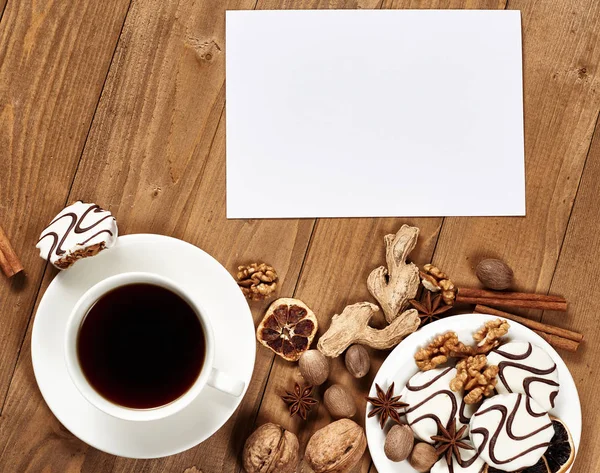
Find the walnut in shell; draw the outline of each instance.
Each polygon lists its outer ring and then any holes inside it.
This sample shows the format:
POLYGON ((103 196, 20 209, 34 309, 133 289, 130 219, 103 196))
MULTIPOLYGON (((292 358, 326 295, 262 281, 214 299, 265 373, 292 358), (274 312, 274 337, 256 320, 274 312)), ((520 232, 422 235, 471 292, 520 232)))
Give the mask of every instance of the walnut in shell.
POLYGON ((260 343, 288 361, 297 361, 304 352, 310 347, 318 328, 318 324, 315 314, 300 299, 282 298, 273 302, 266 312, 265 316, 257 328, 257 338, 260 343))
POLYGON ((246 441, 243 452, 243 464, 244 470, 248 473, 295 473, 297 468, 299 456, 299 444, 296 435, 273 423, 268 423, 261 426, 254 431, 246 441))
POLYGON ((315 432, 308 442, 304 458, 315 473, 344 473, 350 471, 360 460, 366 448, 367 443, 363 428, 350 419, 340 419, 315 432))
POLYGON ((369 321, 379 308, 373 304, 367 302, 363 302, 347 306, 342 313, 333 316, 329 329, 320 337, 317 347, 326 357, 337 357, 351 345, 356 343, 368 346, 375 349, 382 350, 391 348, 398 344, 404 337, 413 332, 419 327, 420 321, 417 311, 413 309, 408 310, 383 329, 376 329, 369 326, 369 321))
POLYGON ((406 261, 409 254, 415 248, 419 233, 419 228, 403 225, 395 235, 391 234, 385 236, 387 268, 382 266, 372 271, 368 278, 367 284, 369 291, 378 302, 383 310, 386 320, 390 323, 398 317, 402 316, 401 312, 407 307, 408 301, 415 298, 419 285, 419 271, 416 265, 406 261))

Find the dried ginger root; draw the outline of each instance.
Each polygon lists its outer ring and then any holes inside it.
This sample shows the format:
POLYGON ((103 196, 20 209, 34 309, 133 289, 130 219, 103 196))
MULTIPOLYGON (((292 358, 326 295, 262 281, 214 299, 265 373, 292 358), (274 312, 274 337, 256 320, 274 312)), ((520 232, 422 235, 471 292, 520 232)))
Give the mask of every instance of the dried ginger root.
POLYGON ((405 337, 419 328, 420 321, 417 311, 413 309, 403 312, 402 316, 398 317, 383 329, 377 329, 369 326, 369 321, 379 309, 376 305, 368 302, 361 302, 345 307, 341 314, 334 315, 329 328, 319 339, 317 346, 318 350, 327 357, 337 357, 353 344, 361 344, 379 350, 389 349, 397 345, 405 337))
POLYGON ((455 332, 447 332, 447 333, 437 336, 428 346, 417 351, 414 356, 416 363, 420 370, 425 371, 431 370, 448 361, 449 358, 462 357, 468 356, 474 354, 473 348, 465 345, 459 341, 458 336, 455 332))
POLYGON ((485 325, 473 334, 473 338, 477 343, 477 353, 484 354, 488 353, 500 344, 500 338, 508 333, 510 326, 506 320, 500 319, 496 319, 491 321, 486 322, 485 325))
POLYGON ((386 248, 386 259, 387 267, 381 266, 373 270, 370 274, 367 281, 368 290, 378 302, 382 309, 388 323, 392 323, 396 318, 409 316, 404 309, 408 306, 408 301, 415 298, 419 287, 419 271, 416 265, 406 261, 409 254, 415 247, 418 239, 419 228, 403 225, 396 234, 389 234, 384 237, 386 248))
POLYGON ((457 374, 454 379, 450 382, 450 387, 454 392, 464 390, 465 393, 464 400, 466 404, 474 404, 480 401, 483 396, 491 396, 497 383, 497 377, 499 370, 498 366, 493 365, 487 366, 487 357, 480 353, 479 355, 471 356, 458 362, 456 366, 457 374))

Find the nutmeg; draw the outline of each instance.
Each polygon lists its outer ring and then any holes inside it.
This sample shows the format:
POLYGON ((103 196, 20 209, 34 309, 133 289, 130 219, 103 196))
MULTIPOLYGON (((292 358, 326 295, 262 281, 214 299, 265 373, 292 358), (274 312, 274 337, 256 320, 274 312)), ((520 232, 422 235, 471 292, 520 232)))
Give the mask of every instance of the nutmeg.
POLYGON ((313 350, 309 350, 303 353, 299 360, 299 370, 303 377, 310 385, 317 386, 323 384, 329 376, 330 368, 329 360, 319 351, 314 349, 313 350))
POLYGON ((438 459, 438 455, 435 448, 431 445, 427 443, 422 442, 415 445, 409 457, 409 462, 412 467, 419 472, 422 473, 428 472, 438 459))
POLYGON ((411 428, 405 424, 396 424, 391 428, 386 437, 384 447, 384 451, 388 459, 395 462, 399 462, 408 458, 413 448, 414 442, 414 436, 411 428))
POLYGON ((333 418, 351 418, 356 412, 356 404, 350 393, 341 384, 334 384, 325 391, 323 398, 324 405, 333 418))
POLYGON ((244 470, 248 473, 292 473, 296 472, 299 457, 298 453, 299 445, 296 435, 273 423, 268 423, 261 426, 254 431, 246 441, 243 452, 243 464, 244 470))
POLYGON ((370 358, 368 352, 364 346, 355 344, 348 349, 345 355, 345 363, 348 370, 355 378, 362 378, 370 371, 370 358))
POLYGON ((483 285, 487 288, 495 290, 502 290, 507 289, 511 286, 513 279, 513 270, 505 263, 498 259, 484 259, 477 264, 476 271, 476 275, 483 285))
POLYGON ((367 446, 364 430, 360 426, 350 419, 340 419, 319 430, 310 438, 306 447, 305 460, 315 473, 338 473, 350 471, 360 460, 367 446))

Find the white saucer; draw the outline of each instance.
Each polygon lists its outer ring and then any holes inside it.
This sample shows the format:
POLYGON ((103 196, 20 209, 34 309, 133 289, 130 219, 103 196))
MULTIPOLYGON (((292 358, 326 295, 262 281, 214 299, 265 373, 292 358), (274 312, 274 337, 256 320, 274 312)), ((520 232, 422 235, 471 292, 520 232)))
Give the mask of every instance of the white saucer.
POLYGON ((57 275, 48 288, 39 305, 35 319, 32 336, 32 359, 35 376, 44 399, 59 421, 77 437, 96 448, 111 454, 133 458, 155 458, 175 454, 195 446, 215 433, 231 416, 241 402, 243 395, 238 398, 231 397, 207 386, 189 406, 171 417, 155 421, 137 422, 119 420, 93 407, 79 392, 72 382, 66 368, 63 352, 66 321, 74 305, 81 295, 100 280, 119 273, 133 271, 152 272, 172 279, 194 296, 207 311, 212 323, 216 340, 215 367, 244 382, 247 389, 253 371, 255 356, 254 324, 248 304, 231 275, 212 257, 198 248, 181 240, 159 235, 138 234, 119 237, 116 246, 93 257, 77 262, 72 268, 57 275))
MULTIPOLYGON (((418 371, 414 361, 414 355, 417 349, 428 344, 434 336, 450 331, 456 332, 461 340, 466 343, 472 340, 472 334, 487 321, 497 319, 497 317, 478 314, 466 314, 446 318, 429 324, 409 336, 398 345, 385 360, 377 374, 371 387, 369 396, 376 396, 375 384, 379 384, 385 391, 391 383, 395 381, 395 393, 400 393, 409 379, 418 371)), ((551 410, 550 414, 561 419, 568 427, 572 435, 576 451, 579 449, 582 425, 580 401, 575 383, 565 363, 554 349, 544 340, 532 331, 517 322, 509 321, 510 329, 506 339, 527 341, 535 344, 547 351, 558 367, 560 390, 556 400, 555 408, 551 410)), ((396 463, 388 459, 384 452, 385 434, 391 425, 389 421, 386 430, 382 430, 376 417, 366 418, 365 423, 368 446, 374 463, 379 473, 416 473, 407 461, 396 463)), ((367 415, 371 408, 367 408, 367 415)))

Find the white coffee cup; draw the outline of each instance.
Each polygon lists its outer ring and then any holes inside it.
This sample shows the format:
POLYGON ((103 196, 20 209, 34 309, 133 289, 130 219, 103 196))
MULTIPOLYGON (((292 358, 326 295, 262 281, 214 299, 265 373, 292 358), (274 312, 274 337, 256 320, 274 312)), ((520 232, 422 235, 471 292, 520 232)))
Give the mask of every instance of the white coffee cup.
POLYGON ((91 288, 79 299, 72 312, 67 323, 64 349, 65 359, 68 371, 73 382, 82 395, 93 405, 104 412, 117 418, 133 421, 146 421, 160 419, 174 414, 190 404, 207 385, 232 396, 239 396, 243 393, 245 384, 214 368, 213 364, 215 339, 210 322, 205 312, 182 287, 173 281, 155 274, 139 272, 117 274, 98 283, 91 288), (198 317, 204 331, 206 350, 204 364, 196 380, 187 392, 175 400, 166 405, 147 409, 138 409, 121 406, 110 401, 98 393, 88 382, 79 363, 77 352, 77 343, 79 330, 87 314, 92 307, 103 295, 116 288, 135 283, 146 283, 163 287, 178 295, 189 304, 198 317))

